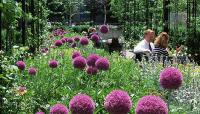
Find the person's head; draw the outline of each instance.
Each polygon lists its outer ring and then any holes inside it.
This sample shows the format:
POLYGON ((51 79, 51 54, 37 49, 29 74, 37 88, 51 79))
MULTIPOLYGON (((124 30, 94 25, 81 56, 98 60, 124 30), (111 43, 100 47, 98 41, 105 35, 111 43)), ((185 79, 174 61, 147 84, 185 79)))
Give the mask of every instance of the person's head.
POLYGON ((92 32, 96 32, 96 28, 92 28, 92 32))
POLYGON ((154 44, 156 47, 165 48, 167 48, 169 39, 169 35, 165 32, 161 32, 163 33, 159 33, 161 34, 157 37, 156 38, 154 44))
POLYGON ((155 32, 153 30, 149 29, 144 32, 144 36, 145 40, 149 42, 153 42, 155 36, 155 32))

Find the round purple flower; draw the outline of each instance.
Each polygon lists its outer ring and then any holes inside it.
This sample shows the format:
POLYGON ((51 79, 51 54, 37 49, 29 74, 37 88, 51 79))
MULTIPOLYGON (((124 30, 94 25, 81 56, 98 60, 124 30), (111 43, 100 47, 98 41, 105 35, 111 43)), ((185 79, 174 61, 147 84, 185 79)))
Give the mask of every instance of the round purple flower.
POLYGON ((52 45, 51 48, 55 49, 57 47, 54 45, 52 45))
POLYGON ((25 63, 22 61, 17 61, 16 64, 18 68, 18 69, 23 70, 25 69, 25 63))
POLYGON ((95 66, 100 70, 108 70, 110 65, 110 64, 107 58, 100 58, 95 62, 95 66))
POLYGON ((31 75, 36 75, 37 70, 35 69, 37 68, 30 67, 28 71, 28 74, 31 75))
POLYGON ((130 110, 132 106, 132 102, 130 97, 129 96, 127 92, 120 90, 113 90, 112 92, 107 95, 105 99, 104 104, 105 109, 110 113, 108 114, 128 114, 128 113, 130 110))
POLYGON ((183 79, 182 74, 179 70, 173 67, 167 67, 169 68, 165 68, 160 74, 160 85, 165 89, 177 89, 181 86, 182 82, 183 79))
POLYGON ((66 42, 65 38, 63 38, 61 39, 62 43, 65 43, 66 42))
POLYGON ((44 114, 46 113, 39 111, 41 112, 36 112, 36 114, 44 114))
POLYGON ((84 69, 86 66, 86 61, 84 57, 80 56, 77 57, 73 59, 73 64, 74 68, 80 69, 84 69))
POLYGON ((69 108, 72 114, 93 114, 95 108, 95 104, 91 97, 88 96, 83 94, 79 94, 75 96, 71 99, 71 100, 69 104, 69 108))
POLYGON ((108 33, 109 31, 109 29, 107 25, 101 25, 100 28, 100 32, 104 34, 108 33))
POLYGON ((168 114, 168 110, 167 105, 160 97, 156 96, 149 95, 151 96, 145 96, 141 98, 138 102, 137 106, 135 110, 136 114, 168 114))
POLYGON ((94 42, 99 42, 100 39, 98 35, 97 34, 93 34, 91 37, 91 40, 94 42))
POLYGON ((88 38, 81 38, 80 43, 82 45, 88 45, 89 41, 88 38))
POLYGON ((95 62, 100 58, 100 56, 96 54, 90 54, 87 58, 87 65, 90 66, 95 66, 95 62))
POLYGON ((61 40, 56 40, 55 42, 55 46, 62 46, 62 44, 63 44, 61 40))
POLYGON ((96 75, 98 73, 98 69, 95 67, 88 67, 86 71, 88 73, 86 74, 92 75, 96 75))
POLYGON ((53 60, 49 61, 49 67, 54 68, 56 68, 58 66, 58 62, 56 60, 53 60))
POLYGON ((79 42, 80 41, 80 37, 79 36, 75 36, 74 39, 74 41, 79 42))
POLYGON ((76 43, 75 42, 71 44, 71 47, 74 48, 76 47, 76 43))
POLYGON ((73 59, 77 57, 82 55, 81 54, 81 53, 77 51, 75 51, 74 53, 73 51, 72 58, 73 59))
POLYGON ((59 103, 55 105, 50 108, 50 114, 68 114, 68 112, 69 112, 67 107, 62 104, 59 103))
POLYGON ((68 38, 67 41, 69 43, 73 43, 74 42, 73 38, 68 38))

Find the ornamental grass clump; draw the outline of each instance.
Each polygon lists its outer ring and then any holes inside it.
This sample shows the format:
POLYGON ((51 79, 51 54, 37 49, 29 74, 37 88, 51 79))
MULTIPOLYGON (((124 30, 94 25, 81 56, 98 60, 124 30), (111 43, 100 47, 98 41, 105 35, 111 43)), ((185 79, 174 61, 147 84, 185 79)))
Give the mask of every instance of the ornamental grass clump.
POLYGON ((161 98, 157 96, 149 95, 150 96, 145 96, 143 97, 139 100, 136 108, 135 111, 136 114, 168 114, 168 109, 167 105, 161 98))
POLYGON ((69 112, 67 107, 62 104, 59 103, 55 105, 50 108, 50 114, 68 114, 69 112))
POLYGON ((23 61, 17 61, 16 64, 18 68, 18 69, 23 70, 25 70, 26 65, 25 64, 23 61))
POLYGON ((127 92, 120 90, 113 90, 112 92, 107 95, 104 102, 104 106, 106 110, 109 114, 128 114, 130 111, 132 106, 132 102, 130 97, 127 92))
POLYGON ((182 73, 176 68, 172 67, 167 67, 169 68, 165 68, 160 74, 160 85, 165 89, 170 89, 168 90, 173 89, 177 89, 181 86, 183 79, 182 73))
POLYGON ((80 56, 77 57, 73 59, 73 64, 74 68, 80 69, 81 70, 85 69, 86 65, 86 59, 84 57, 80 56))
POLYGON ((59 63, 55 60, 51 60, 50 62, 49 60, 49 67, 52 68, 57 68, 58 64, 59 63))
POLYGON ((91 97, 88 96, 84 94, 79 94, 75 96, 71 99, 71 100, 69 104, 69 108, 72 114, 93 114, 95 109, 95 104, 91 97))

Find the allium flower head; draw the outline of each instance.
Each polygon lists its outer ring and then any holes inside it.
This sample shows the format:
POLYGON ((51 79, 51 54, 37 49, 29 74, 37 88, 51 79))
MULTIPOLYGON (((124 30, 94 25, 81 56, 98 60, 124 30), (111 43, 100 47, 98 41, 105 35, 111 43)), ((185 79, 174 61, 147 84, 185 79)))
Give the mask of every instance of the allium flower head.
POLYGON ((107 58, 100 58, 95 62, 95 66, 100 70, 108 70, 110 65, 110 64, 107 58))
POLYGON ((18 69, 23 70, 25 69, 25 63, 22 61, 17 61, 16 64, 18 68, 18 69))
POLYGON ((132 106, 132 102, 130 97, 129 96, 127 92, 120 90, 113 90, 112 92, 107 95, 105 99, 104 104, 105 109, 110 113, 108 114, 128 114, 128 113, 130 110, 132 106))
POLYGON ((25 86, 19 86, 17 89, 17 94, 19 95, 23 95, 28 92, 27 91, 27 90, 25 86))
POLYGON ((67 107, 62 104, 59 103, 55 105, 50 108, 50 114, 68 114, 69 112, 67 107))
POLYGON ((69 43, 73 43, 74 42, 73 38, 68 38, 67 41, 69 43))
POLYGON ((77 57, 73 59, 73 64, 74 68, 81 69, 81 70, 85 68, 86 66, 86 61, 84 57, 80 56, 77 57))
POLYGON ((44 53, 48 52, 48 48, 43 48, 42 47, 41 52, 44 53))
POLYGON ((83 45, 88 45, 89 41, 88 38, 81 38, 80 40, 80 44, 83 45))
POLYGON ((100 58, 100 56, 96 54, 90 54, 87 58, 87 65, 90 66, 95 66, 95 62, 100 58))
POLYGON ((92 75, 96 75, 98 73, 98 69, 95 67, 88 67, 86 71, 88 73, 86 74, 92 75))
POLYGON ((80 41, 80 37, 79 36, 75 36, 74 39, 74 41, 79 42, 80 41))
POLYGON ((109 31, 109 29, 107 25, 101 25, 100 28, 100 32, 104 34, 108 33, 109 31))
POLYGON ((61 39, 62 43, 65 43, 66 42, 65 38, 63 38, 61 39))
POLYGON ((57 47, 54 45, 52 45, 51 48, 55 49, 57 47))
POLYGON ((145 96, 141 98, 138 102, 137 106, 135 110, 136 114, 168 114, 168 109, 166 104, 160 97, 156 96, 149 95, 151 96, 145 96))
POLYGON ((160 85, 165 89, 177 89, 181 86, 182 82, 183 79, 182 74, 179 70, 173 67, 167 67, 169 68, 165 68, 160 74, 160 85))
POLYGON ((56 40, 55 42, 55 46, 62 46, 62 44, 63 44, 61 40, 56 40))
POLYGON ((43 112, 36 112, 36 114, 46 114, 43 112))
POLYGON ((75 57, 81 56, 81 53, 78 51, 76 51, 72 53, 72 59, 77 58, 75 57))
POLYGON ((91 40, 94 42, 99 42, 100 39, 98 35, 97 34, 93 34, 91 37, 91 40))
POLYGON ((69 108, 72 114, 93 114, 95 108, 95 104, 92 99, 93 98, 91 98, 88 96, 83 94, 79 94, 75 96, 71 99, 71 100, 69 104, 69 108))
POLYGON ((37 68, 31 67, 30 67, 28 71, 28 74, 31 75, 36 75, 37 70, 35 69, 37 68))
POLYGON ((49 61, 49 67, 54 68, 56 68, 58 66, 58 62, 56 60, 53 60, 49 61))

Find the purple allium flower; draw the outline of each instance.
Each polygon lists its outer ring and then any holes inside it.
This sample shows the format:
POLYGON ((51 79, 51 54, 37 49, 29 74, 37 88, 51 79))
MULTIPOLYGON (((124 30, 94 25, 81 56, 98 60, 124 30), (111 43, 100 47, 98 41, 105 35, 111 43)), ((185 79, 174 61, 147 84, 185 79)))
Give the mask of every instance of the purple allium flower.
POLYGON ((62 43, 65 43, 66 42, 65 38, 63 38, 61 39, 62 43))
POLYGON ((68 112, 69 112, 67 107, 62 104, 59 103, 55 105, 50 108, 50 114, 68 114, 68 112))
POLYGON ((100 32, 104 34, 108 33, 109 29, 107 25, 101 25, 100 28, 100 32))
POLYGON ((22 61, 17 61, 16 64, 18 68, 18 69, 23 70, 25 69, 25 63, 22 61))
POLYGON ((73 43, 74 42, 73 38, 68 38, 67 41, 69 43, 73 43))
POLYGON ((80 40, 80 44, 83 45, 88 45, 89 41, 88 38, 81 38, 80 40))
POLYGON ((168 114, 168 110, 167 105, 160 97, 156 96, 149 95, 151 96, 145 96, 141 98, 138 102, 137 106, 135 110, 136 114, 168 114))
POLYGON ((74 68, 80 69, 84 69, 86 66, 86 61, 84 57, 80 56, 77 57, 73 59, 73 64, 74 68))
POLYGON ((98 73, 98 69, 95 67, 88 67, 86 71, 88 73, 86 74, 92 75, 96 75, 98 73))
POLYGON ((110 65, 110 64, 107 58, 100 58, 95 62, 95 66, 100 70, 108 70, 110 65))
POLYGON ((160 85, 165 89, 177 89, 181 86, 182 82, 183 79, 182 74, 179 70, 173 67, 167 67, 169 68, 165 68, 160 74, 160 85))
POLYGON ((49 67, 54 68, 56 68, 58 66, 58 62, 56 60, 53 60, 49 61, 49 67))
POLYGON ((95 62, 100 58, 100 56, 96 54, 90 54, 87 58, 87 65, 90 66, 95 66, 95 62))
POLYGON ((74 41, 79 42, 80 41, 80 37, 79 36, 75 36, 74 39, 74 41))
POLYGON ((73 51, 72 58, 73 59, 77 57, 82 55, 81 54, 81 53, 77 51, 75 51, 74 53, 73 51))
POLYGON ((97 34, 93 34, 91 37, 91 40, 94 42, 99 42, 100 39, 98 35, 97 34))
POLYGON ((132 106, 132 102, 130 97, 129 96, 127 92, 120 90, 113 90, 112 92, 107 95, 105 99, 104 104, 105 109, 110 113, 108 114, 128 114, 128 113, 130 110, 132 106))
POLYGON ((55 42, 55 46, 62 46, 62 44, 63 44, 61 40, 56 40, 55 42))
POLYGON ((74 48, 76 47, 76 43, 75 42, 71 44, 71 47, 74 48))
POLYGON ((95 108, 95 104, 91 97, 88 96, 83 94, 79 94, 75 96, 71 99, 71 100, 69 104, 69 108, 72 114, 93 114, 95 108))
POLYGON ((35 69, 37 68, 30 67, 28 71, 28 74, 31 75, 36 75, 37 70, 35 69))
POLYGON ((41 112, 36 112, 36 114, 44 114, 46 113, 39 111, 41 112))

